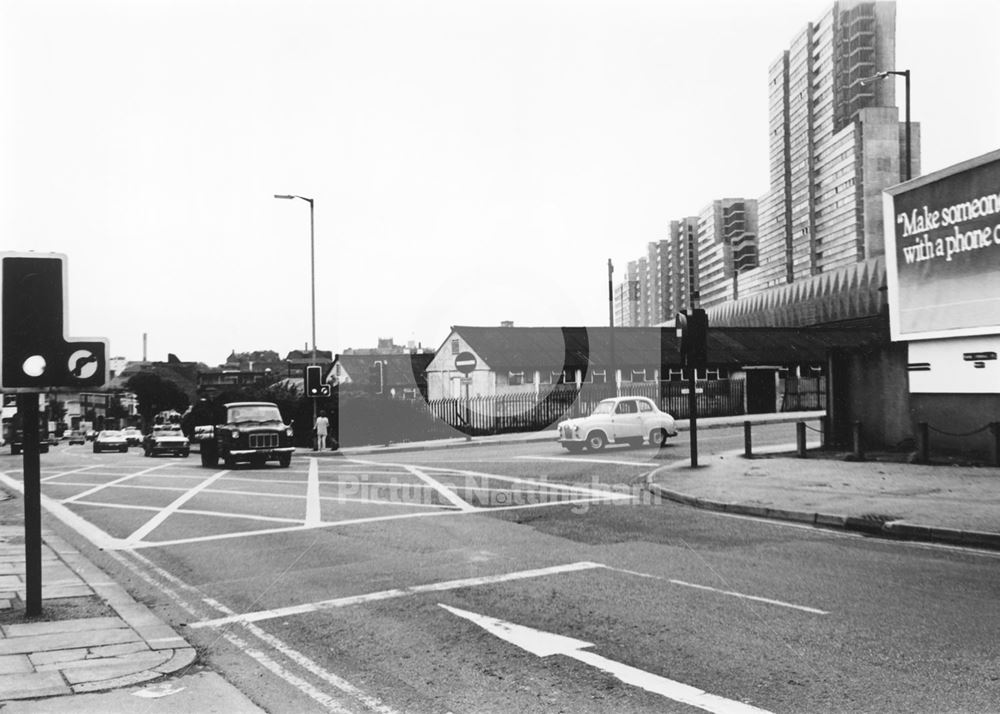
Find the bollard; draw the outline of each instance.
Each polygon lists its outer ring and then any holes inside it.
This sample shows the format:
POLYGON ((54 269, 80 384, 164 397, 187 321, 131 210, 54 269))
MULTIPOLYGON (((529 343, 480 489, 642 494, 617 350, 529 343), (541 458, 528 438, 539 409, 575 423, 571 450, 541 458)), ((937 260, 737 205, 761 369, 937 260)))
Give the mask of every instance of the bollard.
POLYGON ((753 458, 752 452, 751 422, 749 421, 743 421, 744 428, 745 458, 753 458))
POLYGON ((796 425, 797 454, 799 458, 806 458, 807 455, 806 450, 806 425, 804 421, 798 421, 796 425))
POLYGON ((864 453, 862 441, 861 426, 861 422, 856 420, 853 424, 853 458, 856 460, 864 460, 864 453))
POLYGON ((923 464, 929 463, 929 431, 927 422, 919 422, 917 425, 917 462, 923 464))
POLYGON ((993 437, 993 466, 1000 466, 1000 422, 992 422, 990 425, 990 431, 993 437))

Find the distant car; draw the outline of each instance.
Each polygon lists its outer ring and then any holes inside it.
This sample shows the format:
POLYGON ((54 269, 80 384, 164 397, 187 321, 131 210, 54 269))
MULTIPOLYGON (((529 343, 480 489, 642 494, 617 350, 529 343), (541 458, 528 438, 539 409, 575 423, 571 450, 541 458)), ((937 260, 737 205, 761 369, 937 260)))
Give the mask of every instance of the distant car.
POLYGON ((121 434, 126 439, 128 446, 133 446, 140 445, 143 440, 143 436, 140 430, 134 427, 127 427, 121 430, 121 434))
POLYGON ((144 456, 149 457, 163 453, 173 454, 185 457, 189 457, 190 451, 189 440, 183 434, 178 425, 156 426, 153 431, 144 437, 143 444, 144 456))
POLYGON ((93 449, 94 453, 99 453, 103 451, 118 451, 123 453, 128 451, 128 441, 121 431, 113 430, 103 430, 98 433, 93 442, 93 449))
POLYGON ((88 441, 94 441, 98 434, 97 430, 92 429, 85 431, 85 439, 88 441))
POLYGON ((638 447, 646 440, 653 446, 662 446, 668 438, 678 435, 674 418, 669 414, 660 410, 652 400, 644 397, 618 397, 601 401, 588 417, 569 419, 558 424, 559 443, 570 452, 579 452, 586 448, 592 451, 600 451, 609 443, 624 443, 638 447))
POLYGON ((83 432, 78 430, 73 430, 68 433, 67 441, 69 445, 79 444, 82 445, 86 443, 86 438, 83 432))

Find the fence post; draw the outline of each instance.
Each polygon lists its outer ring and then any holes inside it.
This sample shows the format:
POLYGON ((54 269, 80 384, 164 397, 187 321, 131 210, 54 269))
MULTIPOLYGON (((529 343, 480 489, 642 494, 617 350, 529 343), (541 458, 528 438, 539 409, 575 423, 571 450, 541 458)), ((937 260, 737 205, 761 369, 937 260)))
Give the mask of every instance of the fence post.
POLYGON ((857 460, 864 460, 864 453, 862 440, 861 425, 861 421, 853 421, 853 457, 857 460))
POLYGON ((807 455, 806 450, 806 425, 804 421, 797 421, 796 426, 797 456, 800 458, 806 458, 807 455))
POLYGON ((929 462, 929 431, 927 422, 919 422, 917 425, 917 463, 925 464, 929 462))
POLYGON ((1000 466, 1000 422, 992 422, 990 425, 990 431, 993 437, 993 466, 1000 466))
POLYGON ((821 448, 825 448, 829 445, 830 415, 825 415, 820 418, 821 444, 821 448))
POLYGON ((743 422, 744 430, 745 458, 753 458, 752 449, 752 440, 751 431, 752 425, 751 421, 747 420, 743 422))

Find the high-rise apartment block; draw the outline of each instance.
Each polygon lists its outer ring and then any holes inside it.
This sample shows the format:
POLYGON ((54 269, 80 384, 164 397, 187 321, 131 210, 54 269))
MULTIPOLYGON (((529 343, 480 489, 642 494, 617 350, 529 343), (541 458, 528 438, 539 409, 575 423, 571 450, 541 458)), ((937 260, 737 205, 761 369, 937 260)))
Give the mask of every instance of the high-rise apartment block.
MULTIPOLYGON (((771 66, 768 71, 770 188, 758 201, 736 198, 714 200, 695 218, 671 223, 669 239, 650 245, 645 261, 658 282, 647 298, 660 301, 637 311, 638 327, 670 321, 677 310, 689 306, 692 294, 700 294, 700 306, 710 308, 840 270, 853 270, 858 263, 883 255, 882 190, 906 177, 906 131, 895 103, 895 74, 876 79, 876 73, 895 70, 895 3, 848 0, 834 3, 816 22, 808 23, 771 66), (667 243, 656 252, 668 258, 654 270, 652 246, 667 243)), ((919 175, 920 125, 911 124, 912 177, 919 175)))
MULTIPOLYGON (((769 69, 770 190, 759 200, 759 267, 742 275, 741 283, 743 296, 841 268, 883 254, 881 190, 900 181, 905 176, 906 132, 895 103, 895 76, 873 79, 877 72, 895 69, 895 2, 836 2, 817 22, 809 23, 769 69)), ((912 126, 913 175, 919 174, 919 127, 912 126)))

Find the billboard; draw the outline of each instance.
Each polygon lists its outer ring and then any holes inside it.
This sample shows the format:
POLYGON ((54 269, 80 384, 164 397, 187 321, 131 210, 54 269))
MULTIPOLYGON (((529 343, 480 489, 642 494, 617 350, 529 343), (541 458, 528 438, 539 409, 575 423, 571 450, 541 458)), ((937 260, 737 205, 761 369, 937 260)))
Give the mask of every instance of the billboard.
POLYGON ((1000 333, 1000 150, 888 189, 884 193, 885 243, 891 339, 895 341, 929 339, 1000 333))

